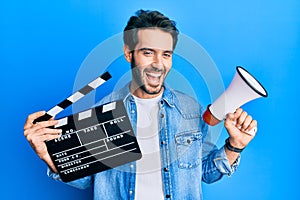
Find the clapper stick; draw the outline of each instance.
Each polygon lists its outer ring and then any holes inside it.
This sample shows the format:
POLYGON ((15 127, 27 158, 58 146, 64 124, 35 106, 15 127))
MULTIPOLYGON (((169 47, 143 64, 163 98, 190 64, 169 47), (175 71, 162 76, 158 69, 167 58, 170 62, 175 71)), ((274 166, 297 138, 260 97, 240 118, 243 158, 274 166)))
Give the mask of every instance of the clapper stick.
POLYGON ((38 122, 45 121, 49 120, 50 119, 80 99, 98 87, 104 83, 112 77, 109 72, 105 72, 105 73, 98 77, 94 80, 79 90, 74 93, 70 96, 46 112, 46 114, 38 118, 33 121, 34 124, 38 122))

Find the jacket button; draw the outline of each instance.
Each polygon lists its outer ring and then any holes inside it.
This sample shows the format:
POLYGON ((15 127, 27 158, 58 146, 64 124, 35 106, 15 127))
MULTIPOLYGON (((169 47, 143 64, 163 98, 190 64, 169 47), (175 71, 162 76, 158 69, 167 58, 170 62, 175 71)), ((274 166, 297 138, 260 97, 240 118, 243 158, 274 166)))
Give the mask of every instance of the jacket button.
POLYGON ((167 193, 166 198, 170 198, 171 196, 172 195, 168 194, 167 193))
POLYGON ((160 114, 160 117, 163 118, 164 118, 164 114, 160 114))
POLYGON ((164 172, 168 172, 169 170, 169 168, 164 168, 164 172))

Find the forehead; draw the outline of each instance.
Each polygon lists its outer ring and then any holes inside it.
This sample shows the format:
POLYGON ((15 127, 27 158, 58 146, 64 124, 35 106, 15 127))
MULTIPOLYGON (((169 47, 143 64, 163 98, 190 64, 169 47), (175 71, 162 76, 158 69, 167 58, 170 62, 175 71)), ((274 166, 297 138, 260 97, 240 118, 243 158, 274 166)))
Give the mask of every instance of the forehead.
POLYGON ((137 35, 138 37, 138 44, 136 45, 136 49, 147 48, 159 49, 164 50, 173 50, 173 39, 171 34, 167 32, 165 32, 157 28, 153 28, 155 29, 143 29, 139 30, 137 35))

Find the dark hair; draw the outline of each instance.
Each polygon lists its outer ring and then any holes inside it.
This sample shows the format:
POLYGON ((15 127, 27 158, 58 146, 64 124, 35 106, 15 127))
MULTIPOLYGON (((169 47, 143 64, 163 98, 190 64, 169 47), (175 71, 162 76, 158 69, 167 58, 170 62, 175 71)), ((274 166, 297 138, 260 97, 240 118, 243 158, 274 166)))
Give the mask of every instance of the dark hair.
POLYGON ((123 35, 123 39, 125 44, 128 45, 129 49, 134 50, 135 47, 138 42, 138 39, 137 34, 139 29, 154 28, 158 28, 162 30, 171 34, 173 39, 173 49, 175 49, 177 43, 179 31, 176 27, 176 25, 175 21, 171 20, 158 11, 152 11, 138 10, 135 16, 130 17, 129 21, 124 29, 123 35))

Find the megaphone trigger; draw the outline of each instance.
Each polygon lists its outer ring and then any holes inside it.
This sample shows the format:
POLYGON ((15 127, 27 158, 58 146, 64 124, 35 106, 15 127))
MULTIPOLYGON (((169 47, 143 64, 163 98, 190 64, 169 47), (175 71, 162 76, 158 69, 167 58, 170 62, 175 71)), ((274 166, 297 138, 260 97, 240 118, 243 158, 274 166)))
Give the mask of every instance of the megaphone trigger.
MULTIPOLYGON (((245 133, 251 136, 255 136, 257 132, 258 129, 257 126, 252 128, 253 129, 247 130, 241 130, 242 127, 240 125, 235 127, 239 128, 238 129, 244 133, 245 133)), ((233 121, 233 125, 236 125, 236 121, 233 121)))
POLYGON ((247 131, 242 131, 249 135, 251 136, 255 136, 255 135, 257 132, 257 127, 252 128, 251 130, 247 131))

